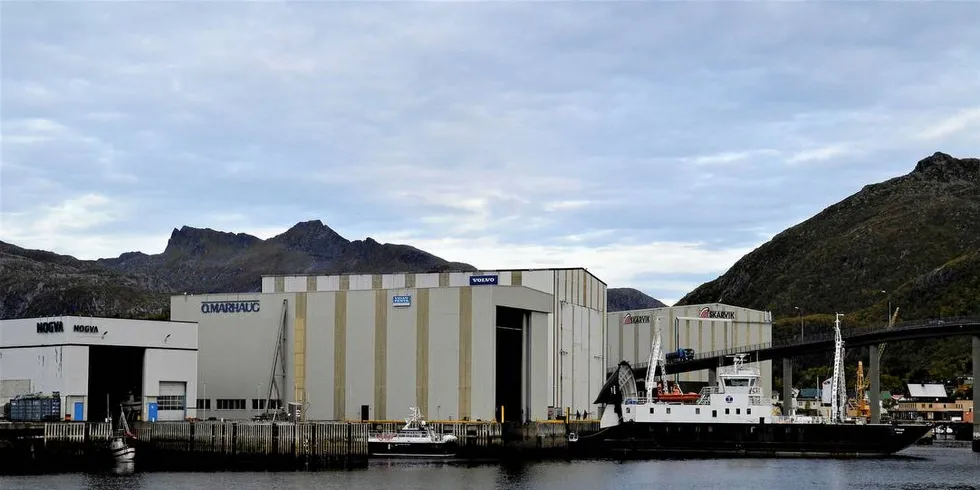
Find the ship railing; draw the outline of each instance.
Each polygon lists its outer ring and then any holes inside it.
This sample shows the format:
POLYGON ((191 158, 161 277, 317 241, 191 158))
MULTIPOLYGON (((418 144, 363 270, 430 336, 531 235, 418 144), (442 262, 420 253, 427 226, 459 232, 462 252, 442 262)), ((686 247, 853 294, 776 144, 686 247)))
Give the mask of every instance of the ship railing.
POLYGON ((826 422, 824 417, 820 416, 779 416, 775 415, 771 417, 772 423, 784 423, 807 424, 822 424, 826 422))
POLYGON ((710 404, 710 396, 713 394, 720 394, 721 390, 719 386, 707 386, 703 387, 699 393, 699 397, 696 404, 701 405, 706 405, 710 404))

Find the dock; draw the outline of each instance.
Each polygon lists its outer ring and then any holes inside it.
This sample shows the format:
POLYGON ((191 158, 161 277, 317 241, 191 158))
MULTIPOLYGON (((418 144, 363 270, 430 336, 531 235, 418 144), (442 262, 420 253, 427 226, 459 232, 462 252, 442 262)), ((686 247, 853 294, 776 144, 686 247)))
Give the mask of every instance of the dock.
MULTIPOLYGON (((368 436, 371 431, 393 431, 404 425, 404 421, 320 421, 296 422, 213 421, 180 421, 176 422, 134 422, 131 427, 136 439, 130 442, 136 449, 136 471, 233 471, 237 470, 308 471, 364 468, 369 464, 368 436)), ((0 424, 0 474, 64 472, 101 472, 112 467, 107 448, 112 431, 109 423, 69 422, 0 424)), ((519 459, 530 460, 565 458, 569 433, 586 434, 598 430, 598 421, 581 420, 532 422, 524 424, 477 421, 437 421, 428 423, 439 433, 455 435, 459 440, 458 460, 491 461, 519 459)))

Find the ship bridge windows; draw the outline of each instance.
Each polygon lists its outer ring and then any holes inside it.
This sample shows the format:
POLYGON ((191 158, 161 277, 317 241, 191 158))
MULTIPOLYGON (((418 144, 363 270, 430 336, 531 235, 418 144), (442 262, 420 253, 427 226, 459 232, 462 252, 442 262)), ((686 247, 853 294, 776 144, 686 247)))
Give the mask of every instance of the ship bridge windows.
POLYGON ((746 387, 750 386, 750 378, 726 378, 724 381, 726 387, 746 387))

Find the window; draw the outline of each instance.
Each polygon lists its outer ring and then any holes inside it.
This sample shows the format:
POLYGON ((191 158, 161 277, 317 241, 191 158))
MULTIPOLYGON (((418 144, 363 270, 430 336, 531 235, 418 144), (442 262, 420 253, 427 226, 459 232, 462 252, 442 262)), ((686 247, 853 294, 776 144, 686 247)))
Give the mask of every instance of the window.
POLYGON ((725 409, 725 414, 728 415, 730 414, 730 409, 728 408, 725 409))
POLYGON ((264 399, 252 399, 252 409, 255 410, 261 410, 265 409, 266 400, 264 399))
POLYGON ((717 410, 712 410, 712 417, 717 417, 717 410))
POLYGON ((740 408, 736 408, 736 415, 740 415, 740 408))
POLYGON ((184 395, 163 395, 157 397, 158 410, 185 410, 185 399, 184 395))
POLYGON ((752 411, 751 413, 751 408, 747 408, 747 415, 751 415, 752 411))
POLYGON ((211 409, 211 406, 210 399, 197 399, 196 404, 196 408, 200 410, 203 409, 211 409))
POLYGON ((219 410, 246 410, 246 399, 216 399, 216 408, 219 410))
POLYGON ((700 414, 700 408, 695 408, 695 414, 698 415, 700 414))
POLYGON ((649 413, 652 414, 654 414, 654 408, 652 407, 649 408, 649 413))
POLYGON ((666 408, 666 413, 669 414, 671 413, 671 408, 669 407, 666 408))
POLYGON ((274 400, 270 400, 268 404, 270 409, 276 410, 277 409, 281 409, 282 407, 282 401, 278 399, 272 399, 274 400))

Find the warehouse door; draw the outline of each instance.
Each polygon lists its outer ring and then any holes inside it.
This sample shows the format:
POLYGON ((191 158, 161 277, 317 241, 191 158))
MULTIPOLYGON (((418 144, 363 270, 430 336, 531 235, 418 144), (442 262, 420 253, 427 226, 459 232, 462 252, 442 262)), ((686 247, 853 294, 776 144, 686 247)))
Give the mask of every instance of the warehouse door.
POLYGON ((524 382, 526 378, 524 356, 524 333, 528 312, 525 310, 500 306, 496 306, 495 381, 495 413, 497 421, 512 422, 522 421, 527 418, 526 408, 523 403, 524 382))
POLYGON ((186 382, 162 381, 159 384, 159 388, 157 400, 157 416, 159 421, 176 421, 183 420, 186 416, 186 382))

